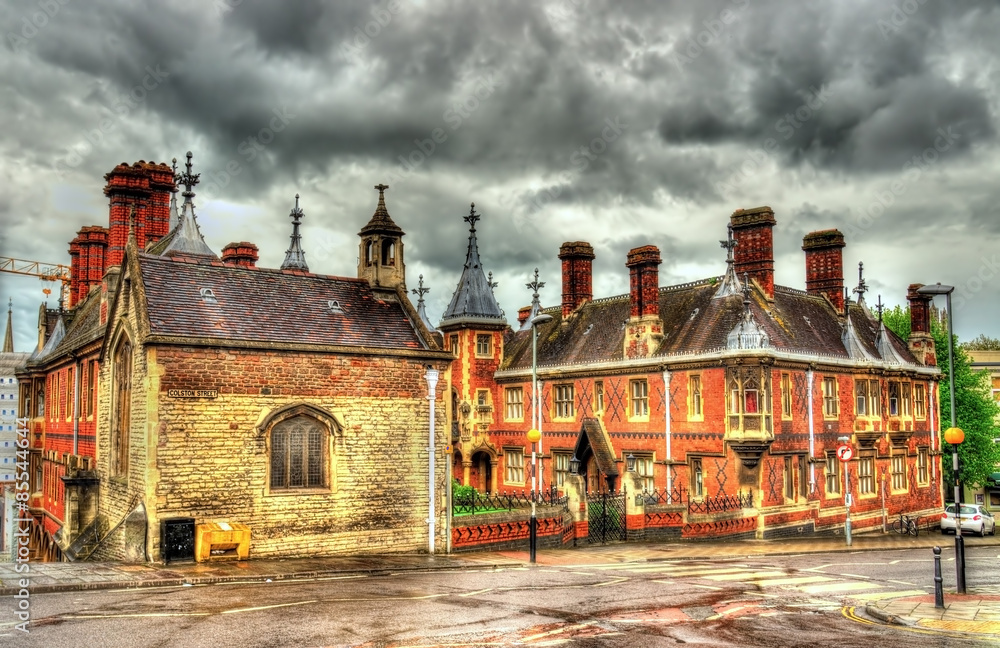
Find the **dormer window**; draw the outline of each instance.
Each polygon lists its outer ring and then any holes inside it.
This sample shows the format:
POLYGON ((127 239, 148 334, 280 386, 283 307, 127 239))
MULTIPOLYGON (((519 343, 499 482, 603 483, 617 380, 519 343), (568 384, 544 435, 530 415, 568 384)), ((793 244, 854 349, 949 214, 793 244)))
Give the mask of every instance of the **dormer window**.
POLYGON ((202 298, 205 303, 210 303, 214 304, 218 302, 213 289, 209 288, 200 288, 200 294, 202 298))

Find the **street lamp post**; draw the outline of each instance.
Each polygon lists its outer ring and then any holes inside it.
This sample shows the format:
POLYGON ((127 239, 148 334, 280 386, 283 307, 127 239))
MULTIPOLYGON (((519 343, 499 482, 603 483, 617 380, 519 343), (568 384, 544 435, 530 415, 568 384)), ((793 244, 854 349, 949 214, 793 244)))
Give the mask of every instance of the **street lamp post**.
MULTIPOLYGON (((852 546, 852 530, 851 513, 852 497, 850 489, 850 476, 849 461, 843 461, 844 467, 845 497, 846 514, 845 525, 845 538, 847 546, 852 546)), ((838 441, 842 444, 847 444, 851 441, 849 436, 839 436, 838 441)))
POLYGON ((964 433, 956 425, 955 390, 953 336, 953 315, 951 301, 951 296, 954 286, 938 284, 920 286, 916 292, 925 295, 945 295, 948 326, 949 391, 951 427, 945 431, 945 440, 953 446, 954 497, 955 501, 956 527, 955 551, 956 569, 956 589, 958 593, 966 593, 964 540, 961 531, 961 498, 960 465, 957 447, 964 439, 964 433))
POLYGON ((529 558, 531 563, 535 563, 537 546, 537 528, 536 505, 538 490, 537 459, 537 444, 541 438, 541 411, 539 405, 539 394, 537 376, 537 326, 552 320, 552 316, 544 313, 540 313, 530 320, 532 335, 532 426, 527 435, 528 440, 532 443, 532 461, 531 465, 532 481, 531 517, 529 523, 529 558))

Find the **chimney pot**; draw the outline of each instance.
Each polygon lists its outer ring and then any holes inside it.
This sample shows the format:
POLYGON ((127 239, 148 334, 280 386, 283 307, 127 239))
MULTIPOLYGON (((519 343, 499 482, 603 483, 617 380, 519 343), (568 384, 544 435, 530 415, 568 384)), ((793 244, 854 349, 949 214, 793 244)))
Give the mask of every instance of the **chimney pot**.
POLYGON ((258 248, 255 244, 248 242, 231 242, 224 247, 222 251, 222 261, 225 265, 251 268, 255 267, 259 257, 258 248))

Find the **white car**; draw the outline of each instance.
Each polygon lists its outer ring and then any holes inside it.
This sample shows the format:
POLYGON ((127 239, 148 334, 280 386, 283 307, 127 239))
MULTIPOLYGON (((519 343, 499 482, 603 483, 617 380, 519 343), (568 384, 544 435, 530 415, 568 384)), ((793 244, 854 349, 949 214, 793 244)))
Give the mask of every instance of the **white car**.
MULTIPOLYGON (((981 505, 975 504, 962 504, 960 513, 962 534, 977 533, 982 536, 995 534, 995 517, 981 505)), ((955 533, 956 528, 955 517, 955 505, 948 505, 941 518, 940 527, 942 533, 955 533)))

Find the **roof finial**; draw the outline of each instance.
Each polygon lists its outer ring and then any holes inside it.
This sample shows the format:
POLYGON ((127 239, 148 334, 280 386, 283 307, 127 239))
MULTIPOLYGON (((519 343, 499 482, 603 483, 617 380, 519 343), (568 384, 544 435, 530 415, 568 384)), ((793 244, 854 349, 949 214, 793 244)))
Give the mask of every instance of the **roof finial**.
POLYGON ((858 266, 858 277, 859 275, 858 286, 852 291, 858 294, 858 303, 862 302, 864 298, 864 293, 868 290, 866 281, 863 276, 863 262, 859 262, 858 266))
POLYGON ((491 289, 495 288, 499 285, 498 282, 494 282, 493 279, 493 274, 491 270, 489 273, 488 271, 488 278, 487 282, 491 289))
POLYGON ((884 305, 881 300, 881 294, 878 295, 878 300, 876 304, 876 309, 878 316, 879 322, 882 323, 883 319, 883 315, 884 305))
POLYGON ((533 290, 533 303, 539 301, 539 289, 545 286, 545 282, 539 282, 539 271, 537 267, 534 270, 534 278, 532 282, 526 284, 526 287, 533 290))
POLYGON ((383 183, 381 183, 374 186, 374 187, 379 193, 379 198, 377 207, 376 214, 388 214, 387 209, 385 204, 384 195, 384 191, 390 187, 383 183))
POLYGON ((301 247, 301 236, 299 233, 299 226, 304 213, 299 204, 300 195, 297 193, 295 197, 295 205, 290 212, 289 216, 292 220, 293 228, 290 247, 286 252, 286 256, 280 268, 281 270, 292 269, 308 272, 309 269, 305 259, 305 254, 301 247))
POLYGON ((186 152, 187 161, 185 165, 186 171, 180 177, 180 182, 185 185, 185 190, 182 195, 185 197, 185 202, 190 202, 190 199, 194 197, 193 187, 199 183, 200 174, 192 174, 192 161, 193 155, 191 151, 186 152))
POLYGON ((175 185, 171 192, 176 193, 177 189, 177 183, 179 182, 180 178, 177 173, 177 159, 175 156, 172 160, 172 175, 175 185))
POLYGON ((475 213, 475 204, 473 201, 470 208, 470 214, 462 219, 471 225, 470 231, 474 233, 476 231, 475 224, 477 221, 481 219, 481 215, 475 213))
POLYGON ((727 250, 727 264, 732 265, 734 262, 734 248, 737 247, 738 243, 734 238, 733 233, 733 227, 731 223, 727 225, 727 241, 720 241, 721 247, 727 250))
POLYGON ((751 291, 749 281, 748 273, 744 273, 742 290, 743 294, 743 302, 745 307, 749 312, 749 308, 751 301, 751 291))
POLYGON ((414 294, 418 295, 418 305, 422 305, 424 302, 423 295, 429 292, 430 290, 429 288, 425 288, 423 284, 423 276, 421 273, 419 276, 418 288, 413 289, 410 291, 414 294))

